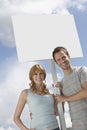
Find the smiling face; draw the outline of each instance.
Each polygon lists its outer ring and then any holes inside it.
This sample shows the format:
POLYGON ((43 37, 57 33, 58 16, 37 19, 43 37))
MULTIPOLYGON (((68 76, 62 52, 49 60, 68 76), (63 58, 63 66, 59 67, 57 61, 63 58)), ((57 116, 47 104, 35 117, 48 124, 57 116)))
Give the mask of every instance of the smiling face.
POLYGON ((56 63, 60 66, 58 67, 62 67, 60 68, 65 72, 67 72, 71 70, 70 60, 70 56, 66 54, 63 50, 59 50, 61 51, 55 53, 54 56, 56 63))
POLYGON ((37 64, 38 65, 34 65, 31 69, 29 75, 29 77, 32 83, 36 85, 34 86, 40 86, 44 81, 46 77, 46 73, 43 67, 42 66, 37 64))
POLYGON ((43 83, 44 79, 44 73, 42 73, 42 72, 37 70, 36 72, 35 70, 35 72, 32 78, 33 78, 34 83, 35 81, 36 86, 39 86, 43 83))
POLYGON ((29 78, 31 81, 31 83, 29 84, 32 91, 32 92, 43 95, 46 94, 50 93, 49 92, 49 91, 46 87, 45 79, 46 77, 46 71, 45 70, 41 65, 37 64, 33 66, 30 70, 29 74, 29 78))

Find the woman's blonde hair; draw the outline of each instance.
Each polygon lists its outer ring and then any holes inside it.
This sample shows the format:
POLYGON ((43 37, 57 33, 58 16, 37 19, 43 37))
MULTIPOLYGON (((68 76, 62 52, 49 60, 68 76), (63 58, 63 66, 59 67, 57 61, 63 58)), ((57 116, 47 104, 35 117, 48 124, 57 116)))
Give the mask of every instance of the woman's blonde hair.
MULTIPOLYGON (((44 80, 45 82, 46 75, 46 71, 45 70, 41 65, 37 64, 33 66, 30 70, 29 74, 29 78, 31 81, 30 85, 29 83, 31 89, 32 89, 33 92, 37 92, 38 91, 36 87, 36 85, 33 79, 33 75, 34 76, 36 71, 38 71, 44 74, 44 80)), ((45 94, 49 93, 48 89, 46 87, 46 83, 44 82, 43 81, 42 86, 43 90, 42 88, 44 94, 45 94)))

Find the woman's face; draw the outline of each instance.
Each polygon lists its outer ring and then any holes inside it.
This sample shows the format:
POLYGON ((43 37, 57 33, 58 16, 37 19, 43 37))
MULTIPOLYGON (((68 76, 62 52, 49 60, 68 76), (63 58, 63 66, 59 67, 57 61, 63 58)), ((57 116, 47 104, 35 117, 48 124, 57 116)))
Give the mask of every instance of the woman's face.
POLYGON ((44 73, 43 73, 39 71, 35 71, 34 75, 33 76, 33 81, 34 81, 36 85, 41 85, 43 83, 44 79, 44 73))

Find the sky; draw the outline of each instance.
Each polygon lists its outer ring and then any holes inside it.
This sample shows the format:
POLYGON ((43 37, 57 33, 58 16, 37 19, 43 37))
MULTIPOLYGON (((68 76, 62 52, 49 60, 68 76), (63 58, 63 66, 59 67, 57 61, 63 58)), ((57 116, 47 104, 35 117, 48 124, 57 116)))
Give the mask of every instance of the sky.
MULTIPOLYGON (((83 53, 83 57, 79 58, 75 58, 71 59, 71 63, 76 66, 80 66, 83 65, 87 66, 87 16, 87 0, 0 0, 0 130, 16 130, 19 128, 14 124, 13 120, 13 116, 15 108, 17 103, 18 97, 22 89, 28 88, 29 81, 28 77, 28 73, 31 66, 37 63, 39 63, 44 66, 47 72, 47 76, 46 80, 48 85, 52 85, 52 78, 50 66, 50 62, 48 60, 31 62, 20 63, 18 60, 14 35, 12 25, 11 16, 15 14, 73 14, 75 20, 76 26, 80 41, 81 46, 83 53)), ((23 119, 26 125, 29 126, 29 117, 27 117, 28 113, 28 109, 27 106, 26 106, 23 112, 23 119)), ((62 71, 56 66, 59 81, 62 77, 62 71)), ((71 125, 69 117, 67 113, 68 113, 68 107, 66 110, 67 126, 71 125)), ((77 52, 78 54, 78 49, 77 52)))

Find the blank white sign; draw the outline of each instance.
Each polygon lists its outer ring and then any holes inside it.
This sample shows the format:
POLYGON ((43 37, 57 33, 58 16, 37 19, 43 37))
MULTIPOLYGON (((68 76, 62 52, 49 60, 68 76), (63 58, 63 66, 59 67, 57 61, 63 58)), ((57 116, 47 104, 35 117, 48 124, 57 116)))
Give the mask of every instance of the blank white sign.
POLYGON ((20 62, 29 61, 41 60, 52 59, 52 52, 55 47, 59 46, 63 46, 67 48, 72 58, 77 57, 81 57, 83 56, 81 47, 80 42, 77 31, 73 15, 69 15, 47 14, 30 14, 28 15, 16 15, 12 16, 12 21, 14 33, 16 45, 17 50, 18 58, 20 62))

